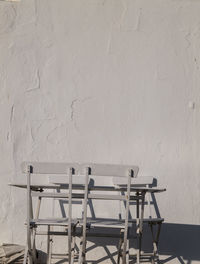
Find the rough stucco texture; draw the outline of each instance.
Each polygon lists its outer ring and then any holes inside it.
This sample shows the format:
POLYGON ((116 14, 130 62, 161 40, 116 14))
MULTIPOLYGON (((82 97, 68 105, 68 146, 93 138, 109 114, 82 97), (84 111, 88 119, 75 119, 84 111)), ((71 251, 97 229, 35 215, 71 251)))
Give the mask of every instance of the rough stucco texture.
POLYGON ((20 174, 20 163, 24 160, 47 161, 65 161, 132 164, 139 165, 141 175, 151 175, 158 178, 159 185, 167 187, 167 193, 158 196, 158 203, 161 213, 167 222, 185 224, 200 224, 200 213, 198 209, 200 202, 200 82, 200 1, 158 0, 123 0, 75 0, 71 1, 61 0, 23 0, 19 2, 0 2, 0 159, 0 182, 1 186, 0 199, 1 214, 0 219, 0 242, 9 242, 24 243, 25 193, 7 186, 8 182, 24 182, 24 176, 20 174))

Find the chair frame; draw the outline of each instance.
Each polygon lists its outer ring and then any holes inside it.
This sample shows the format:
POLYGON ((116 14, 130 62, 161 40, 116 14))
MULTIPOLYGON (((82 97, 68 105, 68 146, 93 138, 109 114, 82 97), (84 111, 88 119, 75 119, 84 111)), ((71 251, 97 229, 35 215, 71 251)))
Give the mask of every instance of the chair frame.
MULTIPOLYGON (((105 164, 86 164, 82 165, 82 170, 85 170, 88 180, 90 175, 96 176, 121 177, 126 178, 127 182, 126 192, 128 193, 124 196, 120 195, 108 195, 102 194, 104 195, 94 194, 90 195, 85 193, 84 206, 84 214, 83 233, 83 237, 82 246, 80 252, 79 264, 85 263, 86 255, 86 234, 87 212, 87 202, 88 198, 94 199, 111 200, 119 200, 123 198, 126 204, 126 214, 125 219, 124 226, 121 227, 121 234, 123 232, 123 244, 122 259, 122 263, 124 264, 128 263, 129 255, 129 249, 127 249, 129 246, 128 234, 129 216, 129 205, 130 201, 131 183, 131 179, 137 176, 138 171, 138 167, 134 166, 107 165, 105 164), (86 197, 87 194, 87 199, 86 197)), ((118 257, 119 259, 119 252, 118 257)), ((98 236, 98 234, 95 235, 98 236)), ((102 233, 101 236, 102 238, 102 233)))
MULTIPOLYGON (((69 264, 74 263, 74 247, 71 246, 74 242, 72 239, 72 234, 74 236, 74 225, 72 222, 72 177, 74 173, 78 166, 77 164, 71 164, 57 163, 53 164, 47 163, 33 163, 27 162, 22 164, 22 172, 26 173, 27 179, 27 245, 25 251, 24 259, 23 264, 27 264, 27 259, 30 264, 37 264, 37 253, 35 244, 36 232, 37 223, 34 227, 33 222, 33 213, 32 196, 38 196, 38 202, 37 206, 34 220, 38 220, 40 211, 41 201, 43 197, 55 197, 55 194, 35 193, 37 192, 32 191, 31 186, 31 178, 32 174, 64 174, 68 177, 69 181, 68 188, 68 195, 63 197, 68 198, 68 220, 66 225, 67 229, 68 241, 68 258, 69 264)), ((48 264, 52 263, 51 262, 52 254, 52 234, 55 233, 51 231, 51 225, 54 225, 56 223, 47 224, 48 228, 47 235, 47 244, 48 264)), ((86 189, 88 188, 88 184, 86 184, 86 189)))

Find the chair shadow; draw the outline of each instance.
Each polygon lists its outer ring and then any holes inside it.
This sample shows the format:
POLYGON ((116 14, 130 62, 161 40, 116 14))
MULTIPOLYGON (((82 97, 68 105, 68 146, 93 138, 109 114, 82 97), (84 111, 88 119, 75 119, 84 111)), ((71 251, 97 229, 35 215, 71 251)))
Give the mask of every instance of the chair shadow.
MULTIPOLYGON (((176 259, 181 264, 185 263, 189 264, 193 261, 200 261, 200 252, 199 248, 200 236, 200 225, 175 224, 173 223, 163 223, 162 225, 159 244, 158 250, 160 257, 160 263, 162 264, 169 263, 176 259), (162 258, 165 257, 165 259, 162 258)), ((106 261, 112 264, 116 264, 116 257, 117 253, 118 239, 106 238, 100 238, 88 237, 87 240, 95 244, 87 248, 87 252, 97 249, 98 247, 102 247, 104 250, 103 256, 97 260, 89 260, 88 258, 88 263, 92 263, 96 264, 103 263, 106 261), (113 251, 109 251, 109 246, 113 246, 117 249, 113 251)), ((150 229, 149 231, 148 225, 145 225, 144 230, 144 236, 142 247, 143 252, 152 252, 152 247, 150 229)), ((136 241, 131 239, 130 247, 136 248, 136 241)), ((55 262, 58 264, 64 263, 64 260, 59 260, 61 261, 55 262)), ((135 261, 130 261, 130 263, 135 263, 135 261)), ((44 253, 42 259, 44 259, 44 253)), ((42 253, 40 251, 39 255, 42 253)))
POLYGON ((159 247, 159 251, 161 255, 166 255, 170 256, 171 259, 167 259, 162 262, 162 263, 166 263, 170 261, 173 257, 178 259, 180 263, 187 262, 185 263, 189 264, 193 261, 200 261, 200 250, 199 246, 200 242, 200 225, 178 224, 168 223, 164 223, 162 227, 162 228, 159 247))
MULTIPOLYGON (((181 264, 185 263, 189 264, 193 261, 200 261, 200 250, 199 246, 200 240, 200 225, 179 224, 169 223, 163 223, 162 225, 159 244, 158 250, 160 257, 160 263, 162 264, 169 263, 175 259, 181 264), (165 259, 162 258, 165 257, 165 259)), ((99 239, 89 238, 87 239, 95 244, 91 249, 95 249, 95 246, 102 246, 104 249, 106 255, 97 261, 91 263, 103 263, 103 261, 110 259, 110 264, 117 264, 113 257, 117 255, 117 251, 111 252, 109 251, 108 246, 115 245, 117 250, 118 241, 117 239, 99 239)), ((148 225, 145 225, 144 232, 144 238, 142 246, 142 250, 145 252, 152 252, 152 247, 150 229, 149 231, 148 225)), ((132 240, 129 247, 136 247, 136 240, 132 240)), ((135 262, 130 260, 130 263, 135 263, 135 262)))
MULTIPOLYGON (((200 237, 200 225, 196 225, 168 223, 163 223, 162 225, 159 243, 158 247, 158 251, 160 256, 160 263, 164 264, 165 263, 170 263, 171 261, 176 259, 176 261, 182 264, 185 263, 189 264, 193 261, 200 261, 200 251, 199 247, 200 237), (163 257, 167 257, 164 260, 163 257)), ((147 224, 146 226, 145 224, 142 248, 143 252, 149 252, 152 250, 151 237, 150 231, 147 224)))
MULTIPOLYGON (((163 223, 162 225, 159 244, 158 249, 159 254, 162 260, 159 262, 162 264, 169 263, 175 259, 182 264, 186 263, 189 264, 193 261, 200 261, 200 251, 199 247, 200 241, 200 225, 195 225, 172 223, 163 223), (163 258, 164 256, 168 256, 164 259, 163 258)), ((91 251, 98 247, 102 247, 106 255, 97 260, 93 261, 88 260, 89 263, 99 264, 109 260, 111 264, 116 264, 116 257, 117 253, 118 239, 104 238, 100 238, 88 237, 87 240, 95 244, 87 248, 87 252, 91 251), (116 246, 116 251, 110 252, 108 248, 110 246, 116 246)), ((150 229, 147 224, 144 227, 144 231, 142 249, 145 252, 152 252, 152 243, 150 229)), ((151 195, 153 205, 156 213, 157 217, 161 218, 160 214, 156 199, 154 194, 151 195)), ((91 215, 93 219, 96 219, 95 212, 93 205, 92 200, 89 199, 88 203, 90 210, 91 215)), ((66 213, 64 209, 64 203, 67 203, 60 200, 60 207, 63 217, 66 217, 66 213)), ((131 239, 130 247, 137 248, 136 241, 131 239)), ((152 187, 157 187, 157 181, 155 178, 152 187)), ((63 263, 62 259, 61 261, 55 263, 59 264, 63 263)), ((93 185, 95 183, 93 181, 89 184, 93 185)), ((131 220, 131 214, 129 211, 129 216, 131 220)), ((132 260, 130 263, 134 263, 132 260)))

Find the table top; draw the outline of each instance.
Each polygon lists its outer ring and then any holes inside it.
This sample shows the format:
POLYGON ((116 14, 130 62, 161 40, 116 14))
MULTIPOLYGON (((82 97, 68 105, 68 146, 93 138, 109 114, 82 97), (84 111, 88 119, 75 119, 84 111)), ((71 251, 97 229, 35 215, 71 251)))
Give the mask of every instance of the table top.
MULTIPOLYGON (((43 184, 39 185, 35 184, 31 184, 31 190, 36 191, 42 191, 45 189, 68 189, 68 184, 43 184)), ((127 190, 127 188, 123 186, 96 186, 98 185, 90 186, 89 184, 88 190, 91 191, 117 191, 122 192, 127 190)), ((131 186, 131 192, 137 192, 139 193, 144 192, 157 193, 166 191, 166 189, 164 188, 159 188, 151 187, 153 188, 147 187, 141 187, 131 186)), ((27 188, 27 184, 10 183, 9 186, 11 186, 25 189, 27 188)), ((82 190, 84 189, 84 185, 74 185, 73 188, 75 190, 82 190)))

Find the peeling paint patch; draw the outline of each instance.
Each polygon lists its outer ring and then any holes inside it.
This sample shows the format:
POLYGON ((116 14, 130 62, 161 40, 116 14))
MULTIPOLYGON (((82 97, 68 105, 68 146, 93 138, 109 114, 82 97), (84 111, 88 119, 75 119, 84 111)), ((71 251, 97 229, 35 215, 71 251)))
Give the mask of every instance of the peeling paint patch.
POLYGON ((121 2, 123 7, 122 10, 121 15, 119 21, 119 29, 121 32, 123 22, 128 9, 127 4, 127 2, 122 0, 121 2))
POLYGON ((74 99, 72 102, 70 108, 71 106, 71 120, 73 123, 76 130, 79 131, 77 124, 74 117, 75 111, 75 105, 79 100, 78 99, 74 99))
POLYGON ((32 87, 26 90, 26 92, 30 92, 40 89, 40 74, 39 69, 37 69, 35 75, 34 81, 35 85, 32 87))
POLYGON ((110 54, 111 52, 112 37, 113 31, 113 25, 111 25, 110 33, 109 33, 107 45, 107 54, 110 54))
POLYGON ((38 5, 37 0, 34 0, 34 4, 35 14, 35 24, 37 27, 38 13, 38 5))
POLYGON ((78 100, 79 99, 74 99, 72 102, 70 108, 71 106, 71 121, 75 120, 74 119, 74 105, 78 100))
POLYGON ((11 108, 10 121, 10 125, 12 125, 13 118, 14 114, 14 106, 13 104, 11 108))
POLYGON ((7 136, 6 137, 7 141, 10 141, 11 137, 11 133, 13 120, 14 116, 14 103, 11 108, 10 115, 10 121, 9 119, 10 127, 8 133, 7 131, 7 136))
POLYGON ((191 47, 191 43, 190 38, 191 34, 189 31, 186 35, 185 33, 185 39, 187 43, 187 45, 186 49, 189 49, 190 45, 191 47))
POLYGON ((140 29, 141 22, 142 12, 142 8, 140 8, 139 11, 137 18, 136 24, 135 31, 139 31, 140 29))
POLYGON ((72 100, 70 107, 71 109, 71 113, 70 118, 72 123, 73 121, 74 126, 77 131, 79 131, 79 129, 75 119, 75 111, 76 107, 75 107, 77 103, 83 103, 93 98, 91 97, 86 97, 82 99, 76 99, 72 100))
POLYGON ((14 5, 6 6, 2 6, 1 4, 0 11, 0 16, 1 20, 0 27, 0 35, 3 34, 11 32, 14 30, 15 23, 17 15, 17 13, 14 5))

